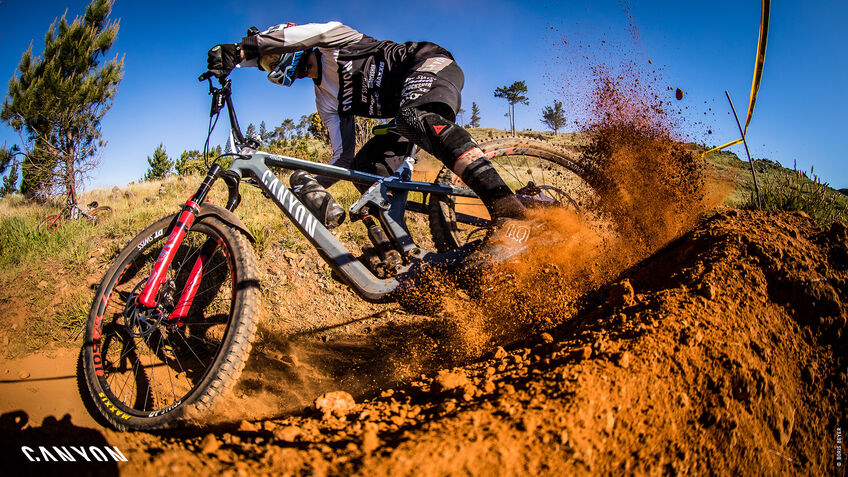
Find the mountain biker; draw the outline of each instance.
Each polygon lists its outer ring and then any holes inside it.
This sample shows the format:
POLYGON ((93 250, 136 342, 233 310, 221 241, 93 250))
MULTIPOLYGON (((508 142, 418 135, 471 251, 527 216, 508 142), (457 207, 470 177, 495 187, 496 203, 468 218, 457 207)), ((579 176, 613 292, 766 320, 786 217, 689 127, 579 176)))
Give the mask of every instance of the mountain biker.
MULTIPOLYGON (((480 197, 493 219, 502 225, 510 219, 524 219, 525 210, 465 128, 454 123, 460 105, 464 74, 448 51, 434 43, 378 41, 336 21, 298 25, 290 23, 273 26, 262 32, 252 27, 239 43, 217 44, 208 52, 208 70, 219 75, 226 75, 235 67, 255 66, 267 72, 268 80, 288 87, 298 78, 313 78, 317 111, 328 131, 333 152, 332 165, 388 175, 395 169, 389 165, 402 138, 392 135, 374 136, 355 154, 355 116, 375 118, 393 118, 400 134, 440 160, 458 176, 480 197), (374 161, 375 156, 387 159, 374 161)), ((337 180, 328 177, 318 177, 319 183, 327 188, 337 180)))

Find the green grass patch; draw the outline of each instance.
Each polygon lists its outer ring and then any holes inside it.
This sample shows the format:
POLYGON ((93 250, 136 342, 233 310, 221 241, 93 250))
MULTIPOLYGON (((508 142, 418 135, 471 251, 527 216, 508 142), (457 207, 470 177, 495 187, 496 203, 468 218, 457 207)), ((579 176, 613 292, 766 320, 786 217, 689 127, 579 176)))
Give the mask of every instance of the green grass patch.
MULTIPOLYGON (((815 220, 820 226, 827 226, 836 221, 848 224, 848 196, 834 190, 810 170, 809 176, 806 172, 795 169, 786 169, 775 163, 758 164, 764 161, 758 161, 757 168, 761 171, 758 179, 761 205, 764 210, 801 211, 805 213, 815 220)), ((755 190, 750 190, 746 201, 741 205, 745 208, 754 209, 758 207, 755 190)))

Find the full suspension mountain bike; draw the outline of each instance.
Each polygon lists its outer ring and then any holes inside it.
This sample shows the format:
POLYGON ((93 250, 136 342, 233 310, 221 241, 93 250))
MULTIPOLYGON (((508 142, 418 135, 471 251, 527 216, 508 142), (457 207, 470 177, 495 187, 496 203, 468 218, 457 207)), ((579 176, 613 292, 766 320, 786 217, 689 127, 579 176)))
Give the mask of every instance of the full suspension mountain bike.
MULTIPOLYGON (((259 280, 250 231, 234 213, 241 201, 240 186, 246 183, 258 187, 312 245, 340 279, 364 299, 374 301, 393 300, 416 285, 415 275, 425 266, 453 267, 481 244, 481 231, 490 226, 490 219, 474 193, 445 168, 432 183, 411 180, 417 148, 410 143, 400 167, 389 177, 263 152, 255 139, 243 137, 234 109, 229 78, 219 78, 216 87, 209 72, 200 78, 208 81, 212 102, 209 134, 222 110, 226 109, 236 153, 231 166, 225 170, 215 161, 195 193, 177 213, 161 218, 138 234, 116 257, 97 288, 85 331, 82 358, 84 381, 97 410, 115 429, 134 430, 165 428, 183 420, 188 410, 203 413, 237 381, 251 350, 260 305, 259 280), (362 184, 366 192, 347 210, 351 221, 363 223, 375 254, 368 259, 354 256, 325 226, 293 188, 287 186, 270 168, 299 171, 362 184), (411 237, 406 224, 406 212, 426 215, 436 251, 423 250, 411 237), (206 201, 210 189, 220 179, 226 183, 229 197, 223 207, 206 201), (422 201, 411 201, 409 192, 417 192, 422 201)), ((570 153, 539 140, 520 137, 490 139, 479 145, 527 208, 578 207, 591 188, 585 179, 587 169, 570 153)), ((396 134, 390 124, 376 127, 375 134, 396 134)))

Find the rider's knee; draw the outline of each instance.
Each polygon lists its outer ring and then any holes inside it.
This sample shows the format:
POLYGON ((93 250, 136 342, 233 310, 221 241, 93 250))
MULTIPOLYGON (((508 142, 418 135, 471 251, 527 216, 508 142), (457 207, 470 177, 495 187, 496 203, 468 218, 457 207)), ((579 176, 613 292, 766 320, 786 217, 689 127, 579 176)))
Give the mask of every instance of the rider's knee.
POLYGON ((477 144, 466 130, 452 121, 437 113, 428 111, 423 111, 417 108, 403 108, 397 113, 396 120, 398 131, 419 146, 434 155, 452 169, 458 158, 470 150, 477 147, 477 144))

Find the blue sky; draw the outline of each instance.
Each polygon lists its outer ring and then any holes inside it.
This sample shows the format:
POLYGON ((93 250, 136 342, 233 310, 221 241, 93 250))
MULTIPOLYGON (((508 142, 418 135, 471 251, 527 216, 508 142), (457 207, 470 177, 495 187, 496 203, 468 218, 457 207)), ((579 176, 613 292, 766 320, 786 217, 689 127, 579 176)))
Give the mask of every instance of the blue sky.
MULTIPOLYGON (((572 83, 593 63, 634 62, 657 78, 657 89, 682 112, 680 131, 690 139, 715 146, 739 137, 723 93, 726 88, 743 117, 751 84, 760 13, 760 2, 715 0, 710 2, 585 0, 552 2, 495 0, 491 1, 353 2, 241 2, 229 0, 210 0, 199 4, 174 2, 117 0, 112 16, 121 20, 118 39, 111 52, 125 58, 125 75, 112 108, 101 125, 108 144, 101 152, 101 164, 87 188, 125 184, 142 176, 147 168, 146 158, 161 141, 170 155, 203 146, 210 103, 206 87, 195 79, 205 68, 206 52, 213 44, 238 40, 251 24, 262 28, 285 21, 300 23, 338 20, 376 38, 400 41, 424 40, 436 42, 450 50, 467 75, 462 104, 469 111, 472 100, 480 106, 483 126, 507 128, 506 103, 493 97, 494 88, 524 79, 529 87, 530 105, 516 107, 517 128, 543 129, 539 120, 542 108, 558 98, 574 109, 572 83), (686 97, 675 103, 665 86, 684 89, 686 97), (639 36, 635 40, 630 25, 635 26, 639 36)), ((773 2, 768 50, 760 93, 748 134, 752 155, 814 171, 836 188, 848 187, 848 169, 844 165, 844 138, 848 98, 843 89, 848 82, 847 36, 840 31, 848 15, 848 5, 835 0, 773 2)), ((83 12, 88 1, 0 0, 0 43, 0 75, 3 97, 22 54, 32 41, 36 55, 42 50, 44 33, 53 19, 66 10, 70 18, 83 12)), ((232 74, 236 103, 242 125, 264 121, 269 126, 315 111, 311 82, 301 80, 289 89, 270 84, 261 72, 250 69, 232 74)), ((19 143, 16 133, 4 124, 0 124, 0 143, 19 143)), ((226 128, 223 119, 212 141, 223 144, 226 128)), ((578 118, 581 111, 570 110, 569 117, 578 118)), ((730 149, 743 157, 741 145, 730 149)))

